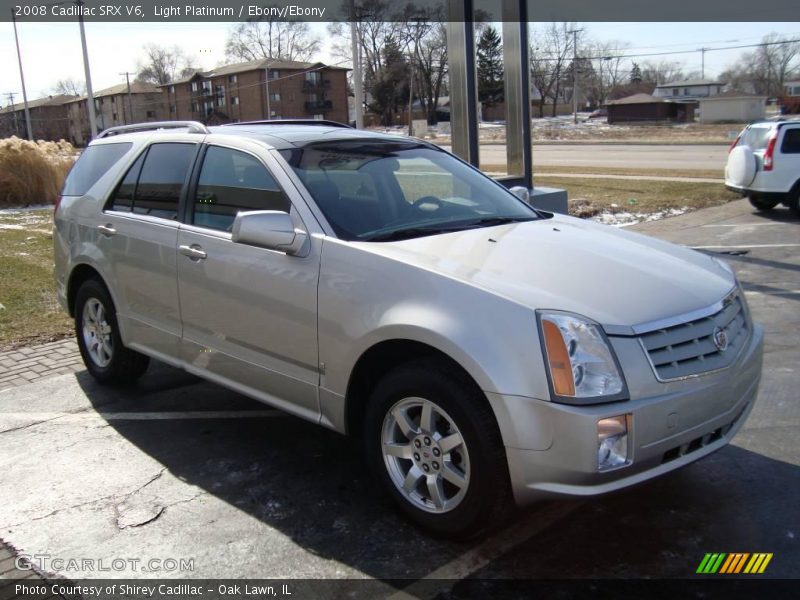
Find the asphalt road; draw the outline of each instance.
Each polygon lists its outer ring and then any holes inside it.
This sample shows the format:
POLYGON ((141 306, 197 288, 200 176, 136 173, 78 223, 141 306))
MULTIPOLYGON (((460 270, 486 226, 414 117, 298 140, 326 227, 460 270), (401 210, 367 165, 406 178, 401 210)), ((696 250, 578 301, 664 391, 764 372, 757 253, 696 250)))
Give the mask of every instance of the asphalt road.
POLYGON ((418 597, 432 597, 444 586, 463 590, 480 577, 483 597, 490 597, 494 578, 697 578, 694 573, 705 552, 772 552, 775 557, 761 578, 800 577, 800 510, 800 405, 798 398, 800 351, 800 223, 781 210, 757 216, 744 201, 638 227, 639 231, 713 252, 744 251, 743 255, 721 254, 740 274, 755 319, 766 327, 765 369, 759 400, 745 426, 730 445, 714 455, 654 481, 602 498, 542 503, 518 514, 513 524, 485 539, 462 545, 428 538, 403 521, 369 479, 357 446, 342 437, 165 366, 154 365, 135 388, 119 391, 98 386, 85 372, 52 378, 0 393, 0 538, 20 551, 64 559, 125 559, 124 569, 98 574, 98 562, 54 570, 67 577, 171 577, 367 578, 375 583, 370 597, 387 597, 401 588, 418 597), (150 560, 192 559, 192 569, 143 571, 150 560))
MULTIPOLYGON (((537 166, 570 166, 689 170, 724 170, 728 147, 724 145, 638 145, 582 144, 552 144, 534 145, 533 150, 534 175, 537 166)), ((481 164, 490 165, 504 165, 506 161, 506 150, 505 145, 482 144, 479 156, 481 164)), ((449 151, 450 146, 442 146, 449 151)))

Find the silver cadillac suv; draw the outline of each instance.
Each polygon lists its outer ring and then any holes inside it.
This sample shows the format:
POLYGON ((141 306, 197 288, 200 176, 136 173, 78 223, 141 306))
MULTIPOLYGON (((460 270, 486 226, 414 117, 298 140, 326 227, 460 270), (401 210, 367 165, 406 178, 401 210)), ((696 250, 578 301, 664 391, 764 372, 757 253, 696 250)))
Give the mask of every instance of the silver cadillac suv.
POLYGON ((152 357, 339 432, 360 436, 373 473, 408 518, 434 534, 464 538, 485 528, 514 501, 520 506, 550 495, 583 496, 617 490, 683 466, 725 446, 742 425, 755 402, 762 361, 762 330, 751 321, 745 296, 730 268, 712 257, 648 237, 534 209, 498 183, 436 146, 418 140, 368 133, 329 123, 250 122, 210 128, 190 121, 108 129, 85 150, 67 178, 55 217, 56 279, 61 302, 75 320, 78 343, 89 373, 105 384, 129 384, 144 373, 152 357))

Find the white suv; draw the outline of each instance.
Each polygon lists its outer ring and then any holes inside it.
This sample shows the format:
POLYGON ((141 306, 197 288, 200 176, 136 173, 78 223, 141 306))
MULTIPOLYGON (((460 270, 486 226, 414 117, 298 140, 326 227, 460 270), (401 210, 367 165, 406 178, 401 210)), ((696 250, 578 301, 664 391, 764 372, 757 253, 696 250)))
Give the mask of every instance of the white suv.
POLYGON ((800 217, 800 120, 774 122, 770 121, 753 123, 745 128, 739 135, 730 150, 725 171, 725 183, 727 188, 748 197, 752 205, 759 210, 769 210, 782 203, 800 217))

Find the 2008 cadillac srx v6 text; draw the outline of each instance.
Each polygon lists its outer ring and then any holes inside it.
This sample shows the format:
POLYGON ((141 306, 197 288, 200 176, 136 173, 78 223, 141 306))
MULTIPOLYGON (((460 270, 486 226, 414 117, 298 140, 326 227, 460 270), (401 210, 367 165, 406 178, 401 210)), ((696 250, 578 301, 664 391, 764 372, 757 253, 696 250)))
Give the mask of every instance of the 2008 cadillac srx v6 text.
POLYGON ((726 445, 742 425, 755 402, 761 371, 763 333, 751 320, 745 296, 730 267, 712 257, 648 237, 531 208, 520 189, 514 193, 443 150, 419 140, 369 133, 326 122, 284 122, 241 123, 210 128, 195 122, 158 123, 107 130, 85 150, 67 178, 55 215, 56 277, 61 303, 74 316, 79 347, 90 374, 108 384, 130 383, 145 372, 150 356, 327 427, 362 438, 366 463, 406 516, 432 533, 458 538, 473 535, 491 526, 507 507, 554 495, 592 495, 623 488, 685 465, 726 445))

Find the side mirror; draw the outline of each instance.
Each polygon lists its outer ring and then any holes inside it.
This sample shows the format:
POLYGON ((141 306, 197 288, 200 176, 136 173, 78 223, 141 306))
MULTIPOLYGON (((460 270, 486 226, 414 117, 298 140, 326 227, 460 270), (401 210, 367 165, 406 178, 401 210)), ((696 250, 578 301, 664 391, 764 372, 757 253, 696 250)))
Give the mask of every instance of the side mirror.
POLYGON ((514 186, 510 188, 509 187, 509 191, 520 199, 526 203, 530 204, 530 196, 529 191, 526 187, 520 186, 514 186))
POLYGON ((232 242, 246 244, 283 252, 289 255, 300 255, 305 249, 308 236, 305 231, 295 228, 294 222, 288 213, 281 211, 250 211, 238 213, 234 221, 232 229, 232 242))

